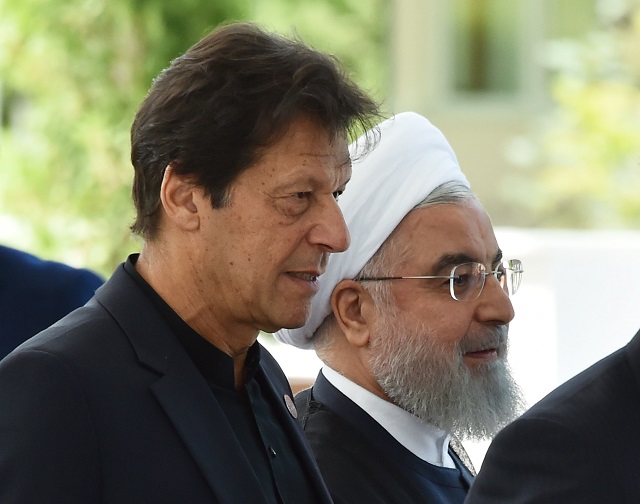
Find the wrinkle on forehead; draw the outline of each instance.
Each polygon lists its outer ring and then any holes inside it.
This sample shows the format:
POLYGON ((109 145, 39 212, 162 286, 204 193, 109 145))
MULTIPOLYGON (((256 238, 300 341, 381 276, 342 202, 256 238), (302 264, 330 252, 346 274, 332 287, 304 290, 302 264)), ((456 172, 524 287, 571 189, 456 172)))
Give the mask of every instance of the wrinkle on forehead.
POLYGON ((480 262, 484 264, 492 264, 501 258, 502 252, 498 245, 489 216, 480 203, 474 200, 470 200, 463 203, 446 203, 417 209, 410 212, 394 231, 395 238, 407 243, 407 258, 413 261, 423 257, 423 266, 426 259, 435 268, 467 262, 480 262))

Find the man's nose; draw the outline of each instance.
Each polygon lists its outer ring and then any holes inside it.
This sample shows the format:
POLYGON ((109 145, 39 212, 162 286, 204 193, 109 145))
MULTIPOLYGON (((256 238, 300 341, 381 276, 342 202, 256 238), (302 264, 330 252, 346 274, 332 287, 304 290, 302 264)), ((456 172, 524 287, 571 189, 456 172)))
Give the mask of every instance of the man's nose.
POLYGON ((500 284, 494 275, 488 275, 482 292, 477 301, 477 315, 481 322, 490 322, 505 325, 509 323, 515 316, 515 312, 508 293, 500 284))
POLYGON ((350 244, 350 235, 345 221, 341 211, 335 199, 331 198, 332 199, 323 205, 319 213, 316 224, 312 228, 309 233, 309 239, 310 243, 322 246, 326 252, 332 253, 346 251, 350 244))

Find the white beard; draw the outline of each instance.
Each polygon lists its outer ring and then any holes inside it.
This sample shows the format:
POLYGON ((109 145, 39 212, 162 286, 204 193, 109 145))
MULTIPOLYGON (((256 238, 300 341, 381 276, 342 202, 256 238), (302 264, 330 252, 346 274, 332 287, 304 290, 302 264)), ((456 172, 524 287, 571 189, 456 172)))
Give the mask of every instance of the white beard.
POLYGON ((384 391, 395 404, 423 420, 463 439, 481 440, 490 438, 520 413, 524 407, 523 395, 512 377, 506 358, 507 350, 507 326, 498 326, 480 334, 466 334, 455 350, 438 343, 437 335, 431 333, 420 320, 411 325, 394 313, 387 311, 383 320, 376 329, 376 336, 371 345, 371 356, 369 362, 372 373, 384 391), (471 370, 463 361, 463 354, 468 350, 489 347, 498 347, 498 360, 480 365, 471 370))

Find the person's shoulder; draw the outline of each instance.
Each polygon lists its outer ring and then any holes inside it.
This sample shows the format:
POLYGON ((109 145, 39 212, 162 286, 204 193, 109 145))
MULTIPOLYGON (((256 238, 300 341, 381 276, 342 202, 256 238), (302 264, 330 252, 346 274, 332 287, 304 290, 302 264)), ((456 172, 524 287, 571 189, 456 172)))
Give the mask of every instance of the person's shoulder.
POLYGON ((40 270, 44 268, 47 262, 32 254, 25 251, 9 247, 4 245, 0 245, 0 268, 3 272, 3 274, 22 274, 21 272, 36 270, 40 270))
POLYGON ((97 303, 91 302, 86 305, 75 310, 18 346, 11 354, 21 354, 25 355, 31 353, 46 353, 67 361, 87 361, 91 359, 91 354, 96 362, 108 360, 107 356, 113 352, 120 346, 119 341, 125 338, 117 338, 116 334, 121 331, 118 325, 109 314, 97 303))
POLYGON ((594 417, 602 415, 606 416, 614 413, 617 405, 624 401, 628 400, 628 387, 632 386, 633 378, 629 367, 625 360, 623 347, 580 372, 553 390, 545 397, 532 406, 522 417, 527 418, 546 418, 567 421, 571 419, 578 424, 591 421, 594 417))
POLYGON ((34 273, 44 276, 51 282, 55 284, 62 292, 65 289, 72 291, 79 291, 83 289, 94 290, 104 283, 104 279, 96 273, 86 268, 77 268, 61 262, 50 260, 37 259, 31 263, 31 267, 34 273))
MULTIPOLYGON (((546 457, 545 450, 557 450, 588 458, 582 451, 589 447, 587 453, 598 451, 606 453, 610 445, 619 445, 630 430, 635 432, 634 423, 640 414, 640 396, 636 384, 633 394, 628 393, 632 378, 630 368, 625 362, 623 348, 602 359, 563 383, 533 405, 529 409, 499 432, 492 442, 492 451, 526 450, 532 458, 537 452, 542 460, 546 457), (602 426, 611 426, 607 436, 602 436, 602 426)), ((574 456, 571 463, 576 463, 574 456)))
POLYGON ((624 493, 637 488, 635 473, 631 474, 629 461, 637 457, 640 439, 635 433, 640 412, 640 395, 631 365, 626 357, 628 351, 623 347, 593 364, 558 387, 498 433, 492 442, 468 498, 468 504, 520 502, 525 495, 528 501, 561 503, 632 502, 612 497, 613 490, 624 493))
POLYGON ((54 292, 59 296, 63 296, 65 291, 74 292, 86 291, 91 292, 104 283, 104 279, 98 274, 86 268, 77 268, 61 262, 44 259, 24 251, 0 245, 0 264, 3 272, 15 278, 19 278, 25 286, 33 285, 40 289, 54 292))
POLYGON ((640 385, 634 375, 634 371, 627 357, 628 346, 624 346, 604 357, 567 380, 534 404, 509 426, 505 430, 520 429, 525 425, 530 429, 536 420, 543 422, 546 428, 560 427, 567 428, 577 432, 587 433, 594 429, 600 429, 602 425, 621 425, 640 413, 640 385))
POLYGON ((1 261, 0 266, 4 268, 13 263, 17 264, 25 262, 33 262, 34 260, 38 261, 38 258, 32 254, 28 253, 24 251, 0 244, 0 259, 1 261))

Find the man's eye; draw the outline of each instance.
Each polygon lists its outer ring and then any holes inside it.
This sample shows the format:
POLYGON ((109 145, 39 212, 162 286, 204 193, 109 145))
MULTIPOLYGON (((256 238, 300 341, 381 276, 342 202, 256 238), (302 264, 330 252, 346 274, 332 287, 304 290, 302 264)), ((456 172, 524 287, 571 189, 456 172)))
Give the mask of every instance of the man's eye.
POLYGON ((300 191, 291 193, 278 198, 275 200, 277 209, 284 215, 288 217, 296 217, 304 213, 310 205, 312 192, 308 191, 300 191))
POLYGON ((338 190, 333 192, 333 196, 336 201, 338 201, 339 197, 343 194, 344 191, 342 190, 338 190))
POLYGON ((459 274, 452 277, 453 282, 455 286, 465 286, 470 280, 470 275, 468 274, 459 274))

